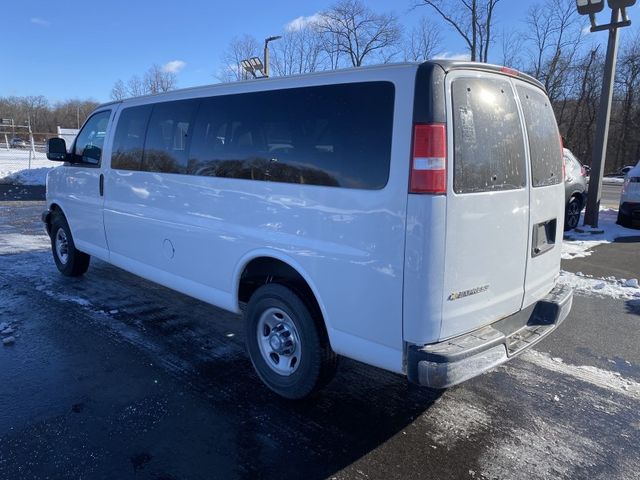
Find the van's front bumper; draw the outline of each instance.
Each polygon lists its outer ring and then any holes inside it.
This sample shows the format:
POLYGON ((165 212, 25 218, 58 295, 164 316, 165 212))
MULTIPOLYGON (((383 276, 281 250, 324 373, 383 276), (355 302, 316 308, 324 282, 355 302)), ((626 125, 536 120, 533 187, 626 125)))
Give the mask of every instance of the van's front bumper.
POLYGON ((531 306, 497 322, 466 334, 440 343, 422 346, 410 345, 407 351, 407 376, 410 381, 428 387, 441 389, 451 387, 504 363, 538 342, 554 330, 568 315, 572 306, 573 290, 567 286, 557 284, 546 297, 531 306))

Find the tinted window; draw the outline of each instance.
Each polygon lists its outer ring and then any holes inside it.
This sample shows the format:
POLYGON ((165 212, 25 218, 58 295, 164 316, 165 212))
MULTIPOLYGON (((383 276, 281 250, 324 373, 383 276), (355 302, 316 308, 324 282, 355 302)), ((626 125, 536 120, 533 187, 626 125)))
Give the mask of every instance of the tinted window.
POLYGON ((562 160, 560 138, 554 113, 548 98, 542 92, 518 85, 517 90, 521 101, 526 123, 530 151, 532 174, 532 183, 534 187, 557 184, 562 181, 562 160))
POLYGON ((127 108, 122 111, 119 118, 115 133, 111 163, 112 168, 116 169, 133 170, 139 170, 141 165, 145 133, 149 117, 152 107, 148 105, 143 106, 127 108))
POLYGON ((78 135, 75 143, 74 152, 75 160, 94 165, 99 165, 101 157, 107 126, 110 118, 111 110, 98 112, 87 121, 78 135))
POLYGON ((189 174, 355 188, 380 189, 386 185, 389 173, 393 119, 394 85, 387 82, 372 82, 291 89, 207 98, 202 101, 195 123, 187 170, 189 174))
POLYGON ((513 91, 509 81, 491 78, 460 78, 452 82, 454 141, 454 189, 456 193, 470 193, 524 188, 526 182, 526 168, 524 142, 521 123, 513 91))
POLYGON ((198 100, 189 100, 187 101, 178 101, 155 104, 147 127, 142 166, 142 170, 169 173, 186 173, 188 142, 190 138, 194 114, 198 104, 198 100))

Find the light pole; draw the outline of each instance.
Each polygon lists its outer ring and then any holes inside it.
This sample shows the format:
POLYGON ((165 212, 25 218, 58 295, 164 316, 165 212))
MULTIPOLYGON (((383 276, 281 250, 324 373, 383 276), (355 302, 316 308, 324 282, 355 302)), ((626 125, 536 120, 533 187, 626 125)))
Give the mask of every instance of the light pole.
POLYGON ((268 46, 269 42, 283 38, 280 36, 271 36, 267 38, 266 37, 264 44, 264 55, 263 59, 264 67, 264 72, 265 76, 269 77, 269 50, 268 46))
POLYGON ((579 14, 589 16, 591 24, 591 32, 608 30, 609 34, 600 103, 597 115, 596 137, 593 148, 591 170, 587 203, 584 225, 597 229, 605 161, 607 148, 609 127, 618 48, 618 28, 628 26, 632 23, 627 16, 626 8, 633 6, 637 0, 608 0, 608 4, 612 11, 610 24, 597 25, 595 15, 604 9, 604 0, 576 0, 577 9, 579 14))

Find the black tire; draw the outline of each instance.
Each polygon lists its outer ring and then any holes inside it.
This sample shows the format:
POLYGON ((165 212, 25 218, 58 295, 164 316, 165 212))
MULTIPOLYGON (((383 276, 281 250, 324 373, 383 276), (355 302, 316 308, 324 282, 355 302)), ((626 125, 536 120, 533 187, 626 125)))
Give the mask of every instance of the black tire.
POLYGON ((64 216, 61 212, 57 211, 52 213, 51 224, 51 243, 54 260, 58 269, 63 275, 72 277, 81 276, 87 271, 90 261, 90 256, 76 249, 68 224, 64 216))
POLYGON ((579 223, 582 207, 581 201, 577 197, 572 197, 566 207, 565 212, 565 231, 571 230, 577 227, 579 223))
POLYGON ((319 314, 315 314, 296 293, 283 285, 272 283, 258 288, 250 298, 245 317, 245 327, 247 351, 258 376, 272 391, 287 399, 297 400, 310 396, 329 383, 335 374, 337 366, 337 356, 331 348, 319 314), (278 326, 271 329, 264 325, 263 316, 270 317, 269 312, 276 312, 272 319, 283 318, 283 322, 293 323, 295 329, 286 338, 293 339, 297 338, 299 347, 299 362, 295 356, 287 357, 283 355, 275 362, 273 358, 263 353, 265 340, 274 335, 278 336, 278 326), (285 375, 274 371, 280 360, 293 364, 297 360, 294 371, 285 375), (281 316, 277 317, 279 311, 281 316))
POLYGON ((623 227, 630 228, 632 225, 631 216, 623 215, 619 210, 616 223, 623 227))

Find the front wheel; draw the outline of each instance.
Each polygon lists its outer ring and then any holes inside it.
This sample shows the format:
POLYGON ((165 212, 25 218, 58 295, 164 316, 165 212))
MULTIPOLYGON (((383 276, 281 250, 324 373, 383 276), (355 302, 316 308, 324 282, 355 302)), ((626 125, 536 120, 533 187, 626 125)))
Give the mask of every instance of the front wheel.
POLYGON ((245 321, 247 349, 254 368, 261 379, 272 391, 288 399, 301 399, 310 395, 328 383, 336 372, 337 356, 331 349, 321 324, 321 319, 316 317, 299 296, 287 287, 279 284, 268 284, 261 287, 252 295, 248 305, 245 321))
POLYGON ((85 273, 89 266, 90 260, 90 256, 76 249, 68 224, 63 214, 59 212, 52 213, 51 228, 51 241, 54 260, 59 271, 66 276, 79 276, 85 273))

